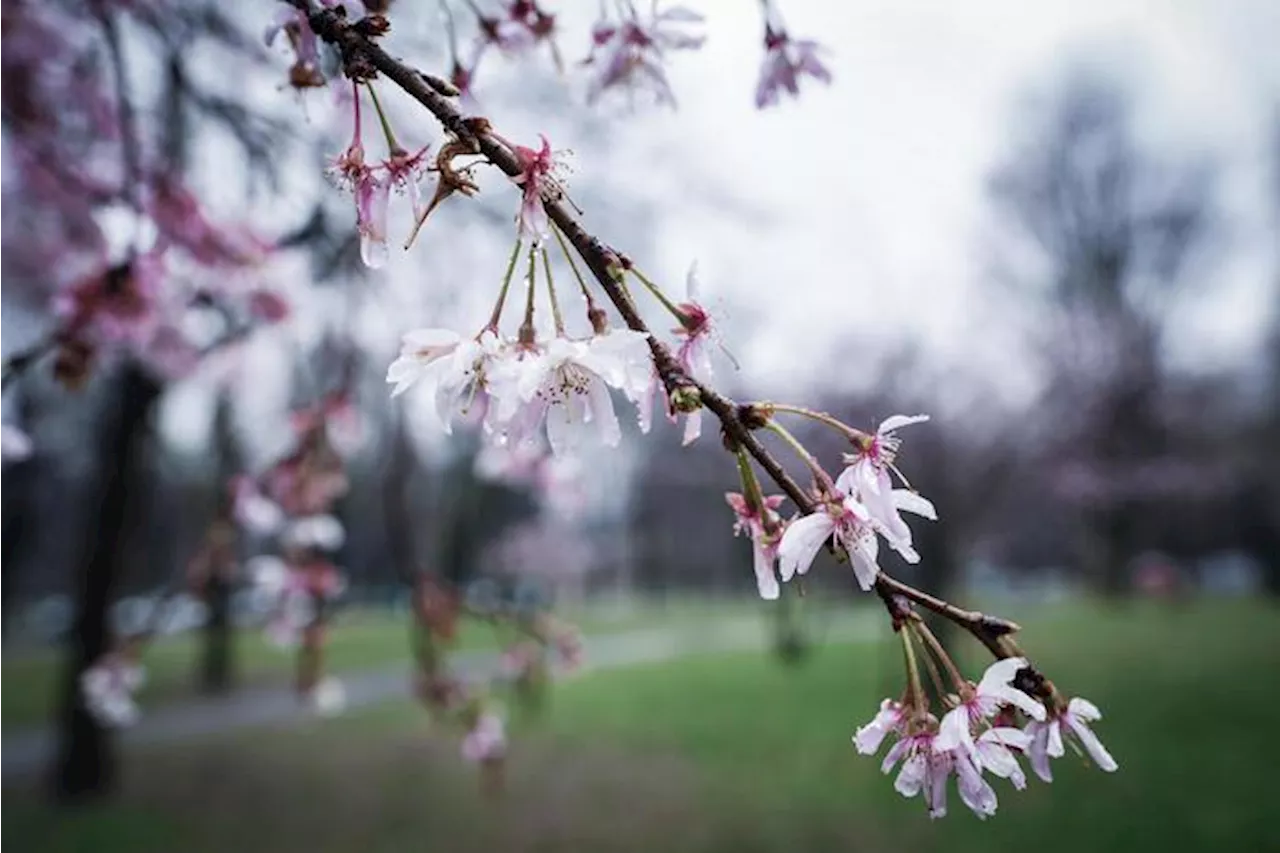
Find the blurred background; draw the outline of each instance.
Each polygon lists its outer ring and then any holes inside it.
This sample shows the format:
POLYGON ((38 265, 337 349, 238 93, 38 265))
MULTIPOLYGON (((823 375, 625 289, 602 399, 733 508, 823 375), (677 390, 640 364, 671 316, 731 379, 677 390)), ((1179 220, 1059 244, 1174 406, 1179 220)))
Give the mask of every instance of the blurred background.
MULTIPOLYGON (((419 327, 477 328, 487 317, 510 250, 517 195, 498 176, 478 170, 479 196, 445 201, 408 252, 409 202, 391 198, 391 260, 378 271, 362 266, 352 201, 323 172, 350 139, 350 106, 335 87, 294 87, 288 38, 262 45, 279 3, 10 1, 3 6, 3 684, 4 838, 18 850, 485 850, 1276 849, 1278 833, 1267 819, 1280 642, 1280 192, 1280 6, 1272 2, 851 2, 689 2, 706 43, 665 56, 675 109, 622 95, 588 103, 594 3, 549 3, 557 48, 491 49, 474 65, 477 15, 508 15, 499 3, 390 3, 387 49, 427 72, 474 71, 467 111, 486 115, 509 140, 567 150, 569 188, 589 228, 678 296, 693 264, 728 353, 715 353, 716 385, 732 398, 804 403, 868 430, 891 413, 929 412, 933 420, 905 431, 900 466, 942 518, 915 526, 920 565, 883 555, 890 574, 1021 623, 1027 652, 1059 686, 1104 710, 1098 730, 1122 768, 1108 776, 1067 754, 1052 784, 1001 792, 999 816, 982 823, 962 808, 934 823, 847 740, 902 683, 900 652, 879 602, 858 592, 847 567, 820 559, 802 596, 757 600, 748 542, 735 538, 723 493, 740 485, 713 428, 690 447, 663 417, 642 437, 620 398, 623 444, 568 463, 496 461, 464 427, 446 436, 425 389, 391 399, 384 377, 405 332, 419 327), (585 635, 586 666, 552 690, 538 714, 511 708, 505 786, 495 794, 411 695, 414 578, 426 573, 455 589, 474 614, 552 610, 585 635), (317 714, 293 696, 298 653, 268 641, 272 605, 248 568, 279 544, 241 524, 208 580, 234 477, 268 472, 298 449, 300 412, 333 400, 325 438, 350 487, 330 508, 341 534, 322 549, 343 578, 326 603, 324 670, 346 685, 342 714, 317 714), (170 246, 161 315, 145 336, 88 343, 67 338, 67 299, 141 229, 132 206, 170 246), (129 636, 145 637, 139 722, 123 733, 91 733, 100 766, 74 784, 78 674, 129 636), (832 78, 764 110, 753 99, 764 54, 764 10, 796 38, 816 38, 832 78)), ((439 126, 399 90, 378 91, 405 147, 442 144, 439 126)), ((454 637, 460 669, 489 670, 511 636, 481 618, 454 637)), ((842 448, 832 435, 799 426, 796 433, 833 468, 842 448)), ((571 328, 587 332, 581 300, 565 299, 571 328)), ((962 654, 976 674, 985 663, 977 646, 962 654)))

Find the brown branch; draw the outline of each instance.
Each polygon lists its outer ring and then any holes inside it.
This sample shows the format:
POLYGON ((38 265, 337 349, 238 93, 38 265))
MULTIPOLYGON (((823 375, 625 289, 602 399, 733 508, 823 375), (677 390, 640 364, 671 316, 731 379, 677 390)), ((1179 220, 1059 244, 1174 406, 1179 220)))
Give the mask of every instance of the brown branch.
POLYGON ((133 110, 128 96, 127 75, 118 24, 103 1, 93 3, 94 13, 101 25, 108 50, 116 88, 117 112, 121 141, 121 153, 123 169, 121 195, 137 213, 141 213, 144 207, 140 188, 142 168, 133 110))
MULTIPOLYGON (((630 329, 647 334, 656 369, 669 394, 680 388, 697 388, 702 404, 718 418, 727 446, 744 448, 803 513, 814 511, 815 502, 788 473, 746 425, 735 402, 687 375, 669 349, 650 332, 634 304, 615 277, 619 258, 597 238, 589 233, 563 199, 543 198, 549 218, 573 246, 630 329)), ((514 152, 488 129, 487 120, 466 117, 414 69, 390 56, 382 48, 347 25, 342 17, 329 9, 313 9, 307 0, 286 0, 307 14, 315 34, 339 48, 344 58, 359 57, 398 85, 402 90, 426 107, 446 130, 465 140, 473 140, 486 158, 511 178, 522 174, 514 152)), ((964 610, 880 572, 875 588, 895 622, 914 603, 959 624, 1000 659, 1014 654, 1001 638, 1020 629, 1015 623, 973 611, 964 610)))

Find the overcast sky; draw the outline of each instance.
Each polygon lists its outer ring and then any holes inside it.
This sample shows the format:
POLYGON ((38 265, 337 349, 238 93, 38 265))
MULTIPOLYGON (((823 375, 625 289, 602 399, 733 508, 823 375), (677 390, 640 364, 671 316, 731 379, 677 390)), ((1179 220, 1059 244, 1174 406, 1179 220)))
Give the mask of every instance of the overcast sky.
MULTIPOLYGON (((1271 0, 1036 0, 971 0, 967 2, 782 0, 780 6, 792 36, 819 38, 835 80, 831 86, 807 85, 800 99, 761 113, 752 98, 762 52, 758 4, 747 0, 688 0, 707 16, 705 48, 673 56, 669 74, 681 105, 676 112, 650 109, 593 124, 606 141, 583 139, 582 74, 574 71, 557 84, 545 57, 485 66, 480 92, 487 113, 508 137, 531 141, 544 130, 557 148, 574 148, 574 196, 588 198, 586 221, 667 283, 679 286, 690 263, 698 261, 705 291, 727 307, 729 344, 743 364, 742 381, 771 392, 799 383, 840 381, 853 372, 826 357, 851 345, 889 347, 917 338, 945 364, 1000 376, 1014 394, 1031 386, 1027 371, 1008 370, 1023 357, 1015 307, 994 300, 985 286, 986 246, 999 235, 983 197, 984 178, 1006 152, 1025 98, 1055 85, 1072 63, 1118 75, 1134 94, 1142 141, 1159 154, 1209 156, 1221 161, 1232 242, 1212 276, 1200 281, 1179 320, 1180 359, 1214 368, 1240 362, 1253 353, 1273 305, 1277 266, 1274 213, 1267 209, 1268 148, 1280 101, 1280 4, 1271 0), (532 111, 510 97, 537 78, 563 87, 561 116, 532 111)), ((510 245, 487 229, 466 228, 467 205, 450 202, 418 247, 392 264, 392 294, 422 293, 442 274, 469 279, 440 285, 470 293, 451 311, 437 312, 415 296, 386 300, 367 331, 388 340, 388 356, 405 328, 447 322, 478 326, 510 245)), ((594 3, 549 3, 561 12, 566 58, 582 57, 594 3)), ((514 209, 515 194, 498 183, 481 203, 514 209)), ((406 53, 414 28, 399 27, 387 43, 394 53, 406 53)), ((313 122, 325 123, 328 111, 311 96, 306 109, 313 122)), ((293 98, 272 88, 263 98, 293 98)))

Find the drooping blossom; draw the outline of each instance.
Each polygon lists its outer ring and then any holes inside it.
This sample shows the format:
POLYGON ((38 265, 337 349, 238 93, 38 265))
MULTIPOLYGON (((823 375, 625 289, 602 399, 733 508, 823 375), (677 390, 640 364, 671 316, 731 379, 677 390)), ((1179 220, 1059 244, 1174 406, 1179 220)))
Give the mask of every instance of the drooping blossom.
POLYGON ((488 329, 475 339, 464 339, 451 330, 439 329, 419 329, 403 335, 400 356, 388 367, 387 382, 393 385, 393 398, 420 383, 427 386, 435 398, 435 408, 446 433, 451 433, 454 419, 460 415, 466 417, 473 413, 483 418, 489 414, 491 375, 504 359, 508 344, 488 329))
POLYGON ((369 269, 379 269, 385 266, 389 256, 388 239, 388 217, 391 182, 388 176, 369 168, 361 176, 355 187, 354 195, 357 214, 357 229, 360 239, 361 260, 369 269))
POLYGON ((793 40, 783 27, 766 23, 764 42, 766 52, 756 90, 755 101, 757 108, 763 108, 777 104, 784 90, 793 97, 798 97, 800 79, 804 74, 829 85, 832 75, 818 57, 821 46, 815 41, 807 39, 793 40))
MULTIPOLYGON (((700 301, 700 286, 695 263, 687 273, 685 300, 675 306, 680 318, 680 325, 672 331, 681 340, 675 352, 677 361, 682 369, 690 378, 704 383, 713 380, 713 367, 710 355, 710 344, 714 341, 727 356, 727 351, 720 339, 712 315, 700 301)), ((638 407, 639 425, 642 432, 647 434, 651 427, 654 401, 659 391, 663 392, 668 420, 675 424, 680 413, 673 404, 671 397, 665 393, 665 386, 655 367, 649 367, 649 381, 642 393, 635 401, 638 407)), ((687 446, 701 436, 702 411, 700 407, 685 413, 686 418, 681 444, 687 446)))
POLYGON ((982 767, 969 755, 939 746, 932 715, 915 721, 916 729, 908 733, 904 730, 912 724, 900 718, 901 709, 882 705, 882 710, 872 722, 858 732, 865 735, 861 744, 854 735, 860 753, 872 754, 886 733, 898 733, 902 735, 886 754, 880 767, 887 776, 901 761, 901 768, 894 782, 895 791, 910 799, 922 793, 931 818, 941 818, 947 814, 947 791, 949 778, 955 774, 961 801, 982 820, 994 814, 998 804, 995 791, 982 775, 982 767))
POLYGON ((853 497, 841 495, 826 502, 813 513, 791 522, 784 533, 778 549, 779 573, 785 583, 797 574, 805 574, 825 542, 834 535, 838 545, 847 551, 859 585, 864 590, 871 590, 879 573, 876 529, 866 508, 853 497))
POLYGON ((489 710, 479 713, 474 725, 462 741, 461 748, 462 757, 469 762, 478 763, 486 763, 500 760, 505 756, 507 744, 505 726, 501 717, 489 710))
POLYGON ((845 455, 844 460, 847 466, 836 480, 836 488, 846 494, 856 495, 882 530, 888 543, 908 561, 914 562, 918 559, 912 547, 912 533, 901 516, 901 511, 908 511, 935 521, 938 516, 931 502, 909 489, 894 489, 890 471, 901 477, 894 464, 901 442, 895 433, 901 427, 927 421, 928 415, 894 415, 881 422, 874 435, 865 437, 855 453, 845 455))
POLYGON ((413 153, 396 145, 381 165, 389 185, 393 188, 406 193, 409 197, 415 221, 422 208, 419 184, 427 170, 428 165, 427 156, 430 146, 424 146, 413 153))
POLYGON ((545 135, 540 135, 542 145, 538 150, 518 145, 512 148, 522 172, 511 180, 523 189, 522 203, 517 221, 520 235, 539 243, 549 235, 550 225, 544 204, 544 198, 555 198, 560 194, 561 188, 557 175, 562 166, 555 158, 545 135))
MULTIPOLYGON (((323 86, 325 81, 319 66, 318 40, 309 23, 306 13, 299 9, 289 6, 284 6, 276 11, 271 23, 264 31, 263 40, 269 48, 281 32, 285 34, 296 58, 289 74, 290 85, 298 89, 323 86)), ((320 0, 320 6, 340 11, 349 22, 364 17, 366 10, 363 2, 359 0, 320 0)))
POLYGON ((877 752, 886 736, 890 734, 901 734, 909 717, 910 709, 900 702, 886 698, 882 702, 879 710, 874 718, 867 724, 858 728, 852 738, 858 753, 866 755, 871 755, 877 752))
POLYGON ((2 424, 0 428, 0 459, 4 462, 19 462, 31 457, 33 450, 33 444, 29 436, 19 428, 11 424, 2 424))
POLYGON ((948 778, 954 769, 954 761, 951 754, 938 752, 934 747, 935 733, 929 728, 904 736, 891 747, 881 764, 881 771, 888 776, 901 761, 901 768, 894 782, 894 789, 904 797, 912 798, 922 793, 931 817, 943 817, 946 813, 947 785, 948 778))
POLYGON ((1063 757, 1064 753, 1064 740, 1069 737, 1074 738, 1098 767, 1105 772, 1115 772, 1119 765, 1087 724, 1101 719, 1102 714, 1094 704, 1082 698, 1077 697, 1070 700, 1066 709, 1045 720, 1032 720, 1025 730, 1031 741, 1027 749, 1033 770, 1044 782, 1052 782, 1052 775, 1049 758, 1063 757))
POLYGON ((81 674, 80 685, 85 706, 89 713, 102 724, 109 727, 126 727, 136 723, 140 715, 133 696, 145 681, 145 669, 119 654, 112 653, 104 656, 81 674))
POLYGON ((727 492, 725 498, 735 515, 734 536, 745 534, 751 539, 753 552, 753 564, 760 597, 766 600, 776 600, 781 593, 774 569, 783 525, 776 511, 784 499, 781 495, 763 497, 763 507, 755 506, 741 493, 727 492))
POLYGON ((1026 778, 1015 756, 1015 752, 1027 753, 1031 740, 1025 732, 1016 728, 1000 726, 994 726, 981 734, 977 739, 974 756, 975 763, 983 770, 990 772, 997 777, 1009 779, 1017 791, 1026 788, 1026 778))
POLYGON ((988 667, 979 683, 961 690, 960 703, 945 715, 941 723, 937 742, 940 749, 958 750, 972 757, 976 752, 974 728, 983 725, 1005 706, 1012 706, 1025 713, 1034 720, 1045 720, 1044 705, 1011 684, 1019 672, 1029 665, 1025 658, 1016 657, 999 660, 988 667))
POLYGON ((554 338, 543 350, 526 359, 509 361, 492 378, 492 393, 496 401, 495 422, 510 441, 526 441, 536 436, 545 421, 548 444, 555 455, 571 454, 580 448, 593 432, 605 446, 618 446, 621 433, 609 388, 616 387, 633 397, 640 389, 632 385, 637 374, 636 367, 650 358, 646 334, 629 330, 613 330, 585 341, 554 338))
POLYGON ((605 16, 592 27, 592 50, 582 64, 594 69, 587 91, 587 103, 594 103, 607 91, 625 90, 630 96, 638 89, 649 89, 657 104, 675 106, 676 102, 665 73, 666 51, 700 49, 706 38, 680 31, 677 27, 702 23, 702 15, 682 7, 673 7, 653 14, 650 20, 642 22, 632 6, 629 10, 630 16, 616 23, 605 16))

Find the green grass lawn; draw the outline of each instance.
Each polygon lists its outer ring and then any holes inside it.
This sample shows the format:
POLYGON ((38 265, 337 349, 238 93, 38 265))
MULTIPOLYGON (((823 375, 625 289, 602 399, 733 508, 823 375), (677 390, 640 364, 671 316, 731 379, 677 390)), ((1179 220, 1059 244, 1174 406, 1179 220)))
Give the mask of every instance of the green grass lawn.
POLYGON ((480 795, 473 771, 456 756, 456 744, 407 701, 269 733, 243 732, 180 747, 130 750, 121 794, 113 804, 71 814, 49 811, 31 788, 10 787, 3 834, 14 850, 70 851, 179 850, 494 850, 793 851, 797 850, 1082 851, 1247 851, 1277 849, 1280 831, 1269 812, 1280 745, 1272 733, 1280 691, 1280 612, 1265 604, 1207 602, 1180 609, 1075 607, 1023 617, 1026 649, 1062 689, 1094 699, 1106 716, 1097 729, 1122 766, 1109 776, 1070 758, 1059 759, 1052 787, 1035 781, 1021 794, 1000 783, 1000 813, 984 824, 952 798, 952 816, 931 823, 919 802, 898 798, 874 760, 855 755, 848 738, 884 696, 900 689, 897 647, 891 642, 824 645, 800 667, 784 667, 760 653, 722 654, 588 675, 558 686, 546 719, 517 733, 506 793, 497 801, 480 795))
MULTIPOLYGON (((573 610, 565 616, 585 633, 596 635, 651 628, 665 628, 694 631, 707 621, 762 614, 760 601, 694 598, 665 603, 641 599, 629 600, 618 605, 598 604, 573 610)), ((408 614, 369 610, 341 611, 334 620, 326 653, 329 670, 340 673, 393 665, 410 657, 408 614)), ((50 648, 5 655, 0 672, 0 723, 6 732, 44 723, 52 714, 62 672, 58 649, 50 648)), ((199 634, 182 634, 157 640, 148 647, 143 658, 149 679, 138 697, 143 706, 152 708, 172 701, 192 698, 199 691, 196 679, 201 648, 199 634)), ((290 682, 295 654, 272 644, 260 629, 237 631, 235 655, 236 678, 240 686, 290 682)), ((495 648, 501 641, 491 625, 466 619, 460 625, 457 649, 495 648)))

